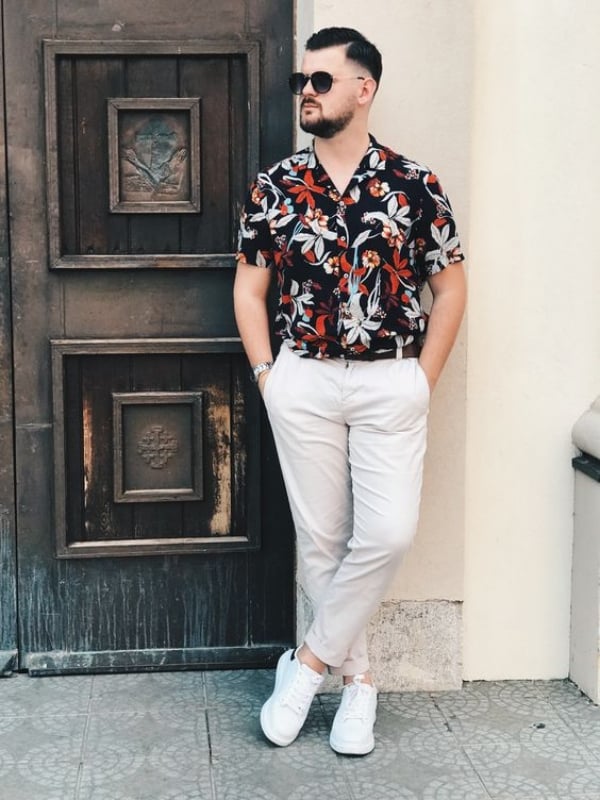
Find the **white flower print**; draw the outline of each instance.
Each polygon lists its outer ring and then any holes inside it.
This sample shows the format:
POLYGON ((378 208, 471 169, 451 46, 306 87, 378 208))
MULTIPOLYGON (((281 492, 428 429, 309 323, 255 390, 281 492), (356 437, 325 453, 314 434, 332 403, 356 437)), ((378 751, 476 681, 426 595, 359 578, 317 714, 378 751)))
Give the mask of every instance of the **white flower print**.
POLYGON ((450 225, 446 224, 441 228, 434 224, 431 224, 431 235, 438 247, 437 249, 429 250, 426 255, 426 261, 433 262, 433 272, 437 272, 450 264, 450 256, 455 249, 459 246, 459 239, 456 235, 450 236, 451 230, 450 225))

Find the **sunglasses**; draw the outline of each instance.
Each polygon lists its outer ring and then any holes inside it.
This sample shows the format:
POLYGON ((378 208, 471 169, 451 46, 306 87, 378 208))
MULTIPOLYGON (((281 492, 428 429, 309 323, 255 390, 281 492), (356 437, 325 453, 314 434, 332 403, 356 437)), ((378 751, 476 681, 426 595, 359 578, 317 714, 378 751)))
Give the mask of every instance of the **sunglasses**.
POLYGON ((357 76, 335 77, 331 74, 325 71, 316 71, 309 75, 299 72, 292 73, 289 78, 289 86, 293 94, 297 95, 301 95, 308 82, 310 81, 314 90, 318 94, 323 94, 328 92, 332 87, 334 81, 358 79, 362 80, 366 80, 366 76, 357 76))

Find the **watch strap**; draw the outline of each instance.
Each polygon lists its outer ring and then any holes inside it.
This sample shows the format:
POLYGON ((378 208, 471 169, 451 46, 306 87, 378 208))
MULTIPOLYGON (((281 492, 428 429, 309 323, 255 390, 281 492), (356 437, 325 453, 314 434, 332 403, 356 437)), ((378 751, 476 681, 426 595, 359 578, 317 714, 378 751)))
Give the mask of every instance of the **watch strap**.
POLYGON ((253 366, 252 369, 254 381, 257 382, 259 377, 262 373, 270 370, 273 366, 273 361, 263 361, 253 366))

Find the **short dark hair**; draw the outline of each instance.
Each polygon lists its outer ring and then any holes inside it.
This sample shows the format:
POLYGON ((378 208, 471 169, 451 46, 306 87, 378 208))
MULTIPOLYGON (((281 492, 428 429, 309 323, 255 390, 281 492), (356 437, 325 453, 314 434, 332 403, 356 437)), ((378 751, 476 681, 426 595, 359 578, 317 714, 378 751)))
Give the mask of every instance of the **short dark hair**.
POLYGON ((346 58, 356 62, 367 69, 378 85, 380 81, 382 72, 382 56, 378 49, 368 39, 355 29, 340 27, 328 27, 320 30, 311 35, 306 43, 306 50, 314 51, 332 47, 346 45, 346 58))

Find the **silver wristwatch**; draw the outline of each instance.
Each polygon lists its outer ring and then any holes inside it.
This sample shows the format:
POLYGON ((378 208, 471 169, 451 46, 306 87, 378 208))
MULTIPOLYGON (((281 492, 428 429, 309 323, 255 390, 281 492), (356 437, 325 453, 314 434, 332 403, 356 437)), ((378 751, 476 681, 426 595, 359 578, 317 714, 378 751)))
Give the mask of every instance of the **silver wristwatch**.
POLYGON ((263 372, 268 371, 273 367, 273 361, 264 361, 259 363, 252 367, 253 377, 254 381, 257 382, 259 377, 263 372))

